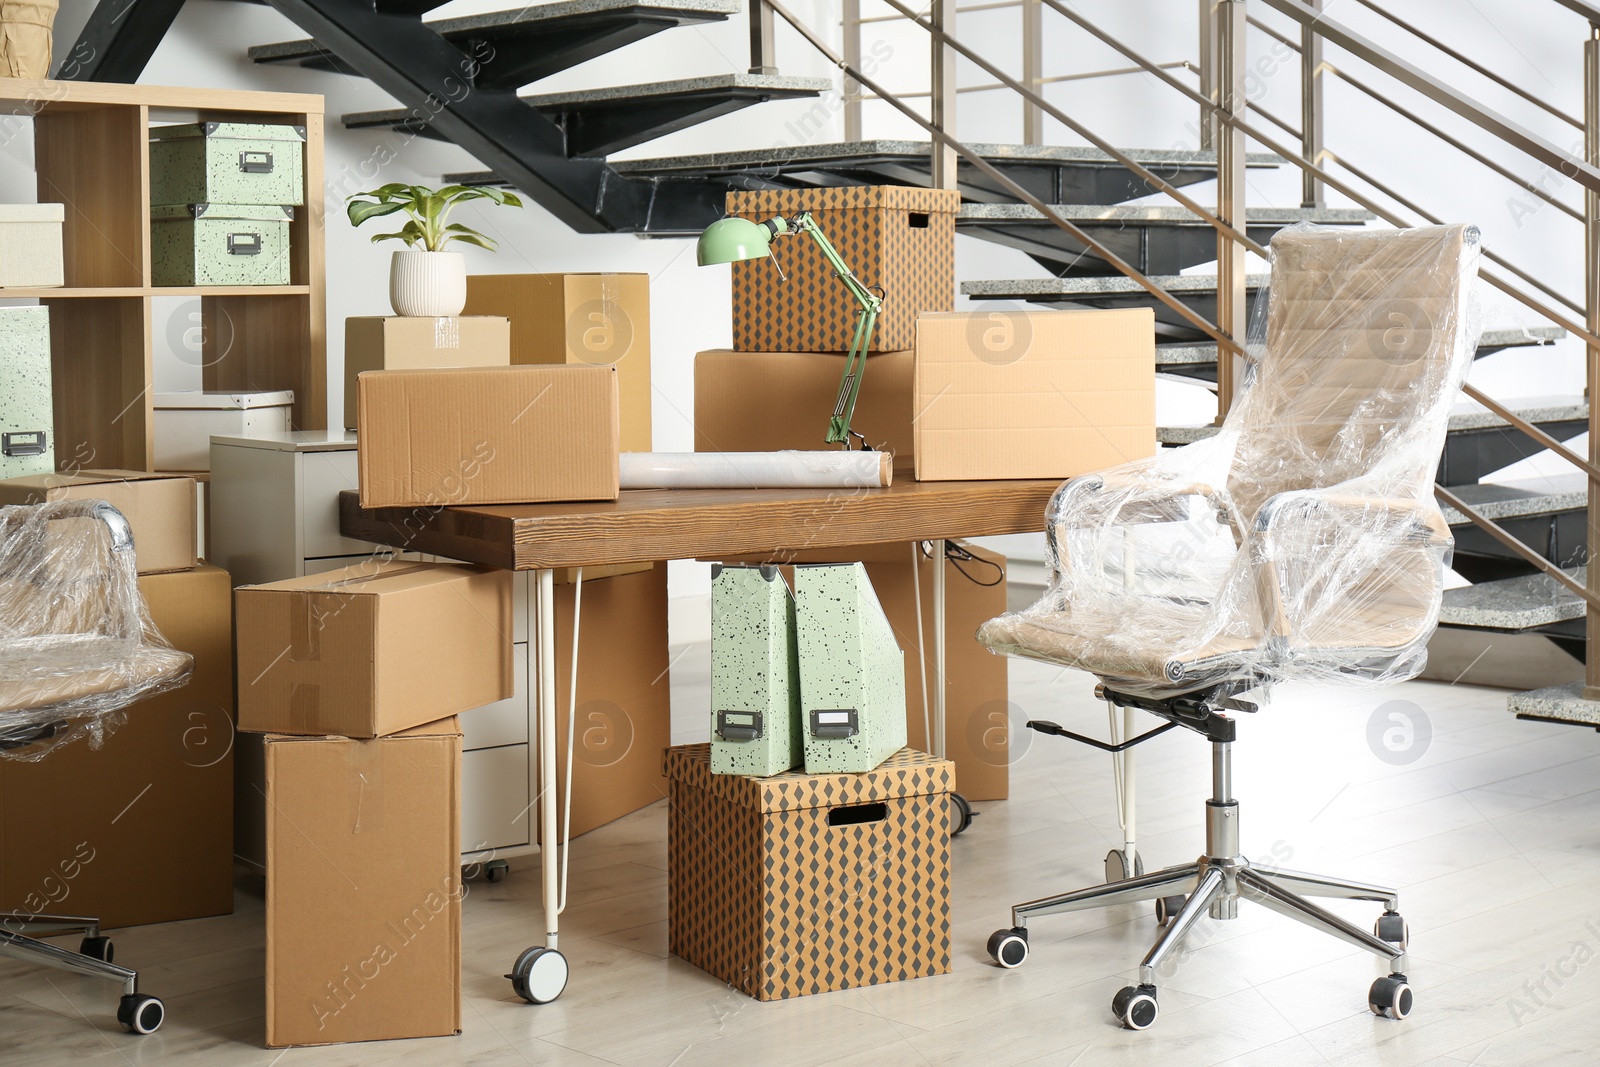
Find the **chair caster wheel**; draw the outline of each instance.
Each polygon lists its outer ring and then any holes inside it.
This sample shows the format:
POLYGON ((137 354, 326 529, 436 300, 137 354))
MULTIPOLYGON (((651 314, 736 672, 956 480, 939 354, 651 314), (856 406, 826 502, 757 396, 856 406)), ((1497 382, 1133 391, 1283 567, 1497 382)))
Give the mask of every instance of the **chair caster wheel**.
POLYGON ((970 826, 973 819, 978 813, 974 812, 969 801, 962 794, 951 792, 949 796, 950 809, 950 835, 954 837, 964 833, 970 826))
POLYGON ((1132 1030, 1144 1030, 1150 1027, 1156 1019, 1158 1012, 1155 987, 1148 985, 1124 987, 1114 996, 1112 1010, 1123 1027, 1132 1030))
POLYGON ((104 936, 85 936, 80 943, 79 953, 107 963, 114 961, 114 948, 111 938, 104 936))
POLYGON ((1187 902, 1187 896, 1182 894, 1157 898, 1154 907, 1156 920, 1159 927, 1166 927, 1177 917, 1187 902))
POLYGON ((567 983, 569 971, 567 961, 558 950, 537 946, 525 950, 515 961, 512 972, 506 975, 518 996, 530 1003, 541 1004, 552 1002, 560 996, 567 983))
POLYGON ((1404 1019, 1412 1012, 1414 997, 1405 975, 1396 973, 1376 980, 1369 991, 1369 1008, 1373 1014, 1396 1020, 1404 1019))
POLYGON ((490 860, 484 866, 485 878, 492 883, 497 883, 504 880, 509 870, 508 861, 500 860, 490 860))
POLYGON ((996 963, 1007 969, 1016 968, 1026 961, 1028 954, 1028 934, 1024 927, 996 930, 988 940, 987 947, 989 953, 996 963))
POLYGON ((1128 868, 1126 853, 1120 849, 1113 849, 1105 856, 1105 881, 1110 882, 1123 880, 1127 878, 1141 876, 1145 873, 1142 855, 1135 852, 1133 869, 1128 868))
POLYGON ((1399 913, 1386 910, 1374 924, 1374 934, 1380 939, 1396 945, 1403 951, 1407 948, 1409 940, 1409 926, 1399 913))
POLYGON ((153 1033, 160 1028, 164 1020, 164 1006, 161 1000, 153 996, 135 993, 122 996, 118 1007, 117 1020, 127 1032, 143 1035, 153 1033))

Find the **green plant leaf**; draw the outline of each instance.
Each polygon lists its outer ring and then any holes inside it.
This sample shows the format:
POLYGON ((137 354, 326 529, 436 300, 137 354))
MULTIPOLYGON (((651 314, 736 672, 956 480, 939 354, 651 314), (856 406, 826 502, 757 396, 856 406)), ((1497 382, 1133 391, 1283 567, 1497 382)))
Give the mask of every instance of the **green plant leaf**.
POLYGON ((347 213, 352 226, 358 226, 371 218, 387 215, 402 210, 403 205, 397 202, 379 202, 351 200, 347 206, 347 213))
POLYGON ((399 231, 374 235, 371 239, 372 243, 376 243, 386 240, 401 240, 408 246, 414 246, 420 243, 425 243, 425 236, 421 227, 414 221, 409 221, 399 231))
POLYGON ((483 235, 474 233, 455 233, 447 234, 443 244, 447 244, 451 241, 457 241, 485 249, 492 252, 498 250, 494 240, 483 235))

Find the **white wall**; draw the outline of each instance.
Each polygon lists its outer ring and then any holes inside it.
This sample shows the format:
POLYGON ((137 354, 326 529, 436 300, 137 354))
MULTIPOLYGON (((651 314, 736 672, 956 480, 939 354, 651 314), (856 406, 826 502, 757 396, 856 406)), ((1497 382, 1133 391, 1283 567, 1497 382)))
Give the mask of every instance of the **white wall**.
MULTIPOLYGON (((247 46, 305 36, 269 7, 210 1, 187 5, 142 78, 150 83, 316 92, 327 98, 329 412, 342 411, 342 319, 387 312, 386 277, 390 246, 373 246, 335 213, 344 194, 389 181, 434 182, 443 171, 476 169, 475 161, 454 146, 339 126, 339 114, 391 106, 385 94, 361 78, 249 64, 247 46), (394 159, 376 172, 368 165, 377 153, 394 159)), ((577 235, 535 205, 521 212, 463 208, 502 244, 498 255, 467 250, 476 271, 631 270, 651 274, 655 444, 661 451, 691 448, 692 353, 729 342, 728 269, 694 267, 690 241, 577 235)), ((1329 82, 1327 145, 1342 157, 1375 172, 1446 219, 1475 221, 1483 230, 1487 246, 1575 297, 1582 288, 1581 226, 1345 87, 1329 82)), ((1571 114, 1581 114, 1582 21, 1550 3, 1462 5, 1456 0, 1407 0, 1401 14, 1571 114)), ((1196 147, 1195 109, 1153 78, 1139 74, 1050 85, 1048 98, 1107 139, 1124 146, 1196 147)), ((547 80, 541 90, 598 86, 743 70, 749 61, 743 17, 722 24, 665 33, 547 80)), ((836 95, 820 111, 808 102, 768 104, 702 125, 627 153, 648 156, 842 139, 842 109, 836 95)), ((1352 0, 1326 0, 1328 15, 1397 49, 1487 106, 1499 109, 1563 147, 1577 145, 1578 131, 1411 42, 1391 25, 1352 0)), ((1077 0, 1073 7, 1158 62, 1195 57, 1194 0, 1077 0)), ((1581 347, 1569 340, 1557 349, 1514 350, 1478 363, 1472 380, 1501 398, 1582 392, 1581 347)), ((867 26, 862 42, 872 75, 899 92, 926 88, 927 39, 921 30, 889 22, 867 26)), ((1258 31, 1251 31, 1251 101, 1298 123, 1298 62, 1258 31)), ((1044 62, 1051 74, 1125 66, 1124 59, 1047 10, 1044 62)), ((158 387, 196 387, 198 372, 187 355, 196 303, 173 300, 166 328, 157 324, 158 387)), ((1008 92, 963 95, 959 133, 973 141, 1019 141, 1021 107, 1008 92)), ((1021 64, 1015 8, 963 15, 960 33, 974 48, 1015 72, 1021 64)), ((957 260, 959 278, 1043 276, 1046 272, 1018 252, 960 237, 957 260)), ((1531 179, 1543 169, 1402 89, 1397 97, 1531 179)), ((32 199, 31 142, 25 135, 0 148, 0 196, 32 199)), ((1249 197, 1255 204, 1298 204, 1299 174, 1288 165, 1249 174, 1249 197)), ((1162 385, 1163 421, 1204 421, 1211 402, 1200 389, 1162 385)), ((827 74, 831 68, 781 23, 778 57, 785 74, 827 74)), ((866 134, 873 137, 919 137, 919 129, 881 103, 867 104, 866 134)), ((790 6, 837 43, 837 5, 825 0, 791 0, 790 6)), ((58 55, 69 47, 93 0, 67 0, 58 25, 58 55)), ((703 594, 707 588, 704 566, 680 563, 673 572, 674 595, 703 594)), ((1538 323, 1531 314, 1490 293, 1491 323, 1538 323)), ((496 0, 459 0, 438 10, 439 17, 512 7, 496 0)), ((1330 48, 1331 61, 1387 89, 1391 81, 1330 48)), ((1046 139, 1067 145, 1085 142, 1052 119, 1046 139)), ((1549 179, 1549 187, 1571 205, 1582 206, 1573 184, 1549 179)), ((1251 13, 1282 30, 1291 24, 1255 1, 1251 13)), ((990 77, 962 61, 962 84, 989 82, 990 77)), ((866 0, 864 15, 890 10, 866 0)), ((1211 186, 1190 187, 1202 203, 1211 186)))

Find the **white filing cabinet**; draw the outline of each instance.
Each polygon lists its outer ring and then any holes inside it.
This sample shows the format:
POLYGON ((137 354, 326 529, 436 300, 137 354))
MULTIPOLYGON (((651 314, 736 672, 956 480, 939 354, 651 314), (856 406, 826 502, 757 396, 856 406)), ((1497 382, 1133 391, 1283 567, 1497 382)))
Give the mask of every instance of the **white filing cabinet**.
MULTIPOLYGON (((364 560, 380 546, 343 537, 338 530, 338 493, 357 488, 356 435, 342 431, 297 431, 253 437, 214 436, 211 440, 211 560, 229 571, 235 585, 257 584, 335 569, 364 560)), ((464 750, 462 767, 461 836, 467 859, 514 856, 536 851, 532 813, 534 761, 528 649, 529 606, 527 573, 514 575, 514 697, 462 715, 464 750)), ((236 853, 247 862, 264 866, 264 819, 263 768, 259 736, 240 735, 236 747, 236 853)))

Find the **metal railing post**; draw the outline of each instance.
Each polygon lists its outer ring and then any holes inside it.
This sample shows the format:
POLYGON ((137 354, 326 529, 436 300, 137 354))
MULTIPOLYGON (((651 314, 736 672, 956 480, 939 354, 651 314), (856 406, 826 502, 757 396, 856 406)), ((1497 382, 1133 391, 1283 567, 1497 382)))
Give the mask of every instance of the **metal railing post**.
POLYGON ((778 74, 774 53, 774 17, 772 9, 764 0, 749 0, 748 9, 750 48, 750 61, 749 74, 778 74))
MULTIPOLYGON (((1227 116, 1242 122, 1246 116, 1246 0, 1216 0, 1216 28, 1217 80, 1220 108, 1227 116)), ((1214 135, 1218 170, 1217 193, 1217 216, 1225 223, 1244 233, 1246 225, 1245 195, 1246 137, 1238 123, 1218 123, 1214 135)), ((1246 299, 1246 250, 1240 243, 1219 230, 1218 235, 1217 313, 1216 324, 1220 331, 1243 346, 1249 326, 1246 299)), ((1235 390, 1236 372, 1242 368, 1240 358, 1218 348, 1218 425, 1229 411, 1235 390)))
MULTIPOLYGON (((1031 92, 1042 95, 1043 81, 1043 6, 1041 0, 1022 0, 1022 46, 1023 82, 1031 92)), ((1033 101, 1023 98, 1023 140, 1025 144, 1040 145, 1044 143, 1044 112, 1033 101)))
MULTIPOLYGON (((930 119, 936 129, 955 137, 958 99, 955 52, 936 35, 930 35, 932 53, 930 66, 931 90, 930 119)), ((957 153, 947 144, 936 142, 931 145, 932 157, 932 183, 935 188, 954 189, 957 184, 957 153)), ((952 37, 956 32, 957 0, 931 0, 929 11, 931 26, 952 37)))
MULTIPOLYGON (((1301 98, 1302 158, 1320 167, 1324 144, 1322 62, 1322 39, 1312 26, 1303 26, 1301 30, 1301 98)), ((1322 207, 1324 203, 1324 192, 1321 182, 1309 172, 1302 172, 1302 206, 1306 208, 1322 207)), ((1307 0, 1309 5, 1320 11, 1323 6, 1323 0, 1307 0)))
MULTIPOLYGON (((861 25, 860 0, 842 0, 842 53, 847 63, 854 69, 861 70, 861 25)), ((852 78, 846 74, 843 81, 844 97, 844 138, 848 143, 863 140, 863 90, 859 84, 855 84, 852 91, 852 78)))
MULTIPOLYGON (((1585 242, 1585 293, 1586 325, 1591 335, 1600 333, 1600 191, 1586 187, 1584 196, 1585 242)), ((1600 24, 1592 24, 1584 46, 1584 92, 1585 162, 1592 166, 1600 165, 1600 24)), ((1590 404, 1588 452, 1591 464, 1600 459, 1600 349, 1591 343, 1586 349, 1586 394, 1590 404)), ((1591 602, 1586 611, 1586 658, 1584 699, 1600 701, 1600 611, 1591 602)), ((1600 570, 1593 558, 1596 546, 1600 546, 1600 489, 1592 481, 1587 488, 1587 563, 1586 586, 1591 593, 1600 593, 1600 570)))
MULTIPOLYGON (((1217 77, 1216 21, 1218 0, 1198 0, 1197 46, 1198 92, 1214 104, 1218 101, 1217 77)), ((1210 108, 1201 106, 1198 124, 1200 150, 1207 151, 1213 148, 1217 122, 1210 108)))

